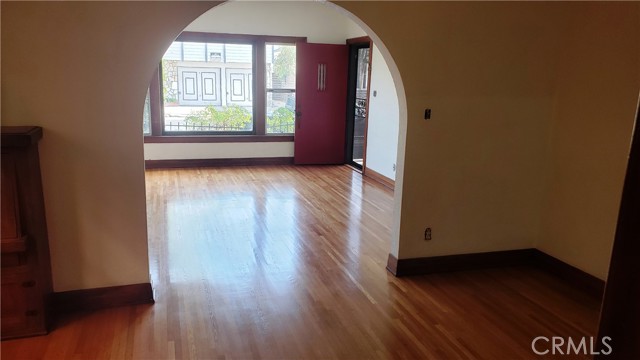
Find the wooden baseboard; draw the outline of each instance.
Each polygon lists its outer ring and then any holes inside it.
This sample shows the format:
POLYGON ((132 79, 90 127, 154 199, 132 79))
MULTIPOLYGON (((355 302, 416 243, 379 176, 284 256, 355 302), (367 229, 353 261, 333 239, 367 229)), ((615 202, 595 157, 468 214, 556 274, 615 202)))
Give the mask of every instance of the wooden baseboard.
POLYGON ((134 305, 150 303, 154 303, 153 291, 150 283, 142 283, 129 285, 88 289, 60 292, 54 293, 52 297, 53 309, 56 314, 78 311, 96 310, 119 306, 134 305))
POLYGON ((363 172, 363 175, 370 178, 375 181, 380 183, 386 187, 391 188, 389 189, 394 190, 395 186, 395 181, 369 168, 365 168, 363 172))
POLYGON ((535 249, 522 249, 516 250, 452 255, 405 259, 397 259, 390 253, 387 265, 387 269, 396 276, 406 276, 469 270, 488 268, 531 264, 535 256, 535 249))
POLYGON ((398 260, 394 255, 390 254, 389 253, 388 257, 386 269, 395 276, 397 277, 402 276, 402 274, 398 275, 398 260))
POLYGON ((501 267, 518 266, 535 266, 547 272, 572 284, 577 288, 595 297, 601 298, 604 293, 605 282, 591 275, 537 249, 531 248, 526 249, 479 253, 405 259, 398 259, 389 253, 387 265, 387 270, 396 276, 423 275, 427 274, 501 267))
POLYGON ((268 165, 289 165, 293 164, 293 157, 267 157, 263 158, 238 158, 216 159, 179 159, 157 160, 145 160, 145 169, 159 169, 182 168, 214 167, 233 166, 245 166, 268 165))
POLYGON ((559 278, 571 283, 575 286, 595 297, 602 298, 604 294, 605 285, 605 281, 572 266, 554 257, 536 249, 534 261, 535 265, 559 278))

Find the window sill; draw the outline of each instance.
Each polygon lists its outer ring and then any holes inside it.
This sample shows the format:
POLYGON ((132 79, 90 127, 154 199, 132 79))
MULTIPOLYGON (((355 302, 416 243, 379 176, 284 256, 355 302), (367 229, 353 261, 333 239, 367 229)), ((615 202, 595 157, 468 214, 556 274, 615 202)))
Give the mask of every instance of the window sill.
POLYGON ((144 136, 144 143, 229 143, 252 142, 294 142, 294 135, 207 135, 172 135, 170 136, 144 136))

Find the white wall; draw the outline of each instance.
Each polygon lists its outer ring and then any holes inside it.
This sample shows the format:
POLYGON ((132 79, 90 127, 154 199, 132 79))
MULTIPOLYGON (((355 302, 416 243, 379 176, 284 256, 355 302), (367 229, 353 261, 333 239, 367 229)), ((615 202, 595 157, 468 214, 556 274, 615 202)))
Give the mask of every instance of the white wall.
POLYGON ((332 6, 332 8, 342 14, 346 14, 343 16, 349 21, 347 22, 346 37, 347 39, 360 37, 368 35, 363 29, 363 28, 354 21, 347 17, 347 12, 341 8, 336 6, 332 6))
POLYGON ((372 53, 372 63, 371 80, 366 157, 366 167, 395 181, 395 167, 397 155, 399 120, 399 113, 398 98, 389 69, 378 48, 374 45, 372 53))
MULTIPOLYGON (((344 44, 346 39, 367 35, 355 22, 332 6, 321 2, 310 1, 292 2, 252 1, 235 1, 220 5, 205 13, 186 27, 184 31, 308 37, 307 42, 317 43, 344 44)), ((397 107, 397 97, 388 67, 379 52, 373 57, 372 76, 372 85, 376 85, 379 97, 371 98, 370 108, 369 133, 373 138, 373 143, 368 143, 367 166, 372 169, 392 179, 396 177, 391 169, 396 160, 398 112, 397 107), (393 133, 397 135, 385 136, 393 133)), ((247 158, 256 157, 293 157, 293 142, 267 143, 246 143, 145 144, 145 160, 182 159, 247 158)))
POLYGON ((262 142, 246 143, 193 143, 145 144, 145 160, 152 160, 175 159, 211 159, 234 158, 284 157, 293 157, 293 142, 262 142))
POLYGON ((315 43, 344 44, 354 25, 357 27, 351 20, 323 2, 309 1, 231 1, 218 6, 202 15, 188 26, 184 31, 230 33, 264 35, 292 36, 307 37, 308 42, 315 43))
MULTIPOLYGON (((218 6, 203 14, 185 28, 185 31, 290 36, 307 37, 308 42, 321 43, 343 44, 349 33, 354 32, 353 28, 360 28, 349 19, 322 2, 273 2, 269 1, 257 2, 248 1, 236 2, 231 1, 218 6)), ((245 143, 157 144, 145 144, 145 160, 182 159, 250 158, 255 157, 293 157, 293 142, 265 143, 245 143)))

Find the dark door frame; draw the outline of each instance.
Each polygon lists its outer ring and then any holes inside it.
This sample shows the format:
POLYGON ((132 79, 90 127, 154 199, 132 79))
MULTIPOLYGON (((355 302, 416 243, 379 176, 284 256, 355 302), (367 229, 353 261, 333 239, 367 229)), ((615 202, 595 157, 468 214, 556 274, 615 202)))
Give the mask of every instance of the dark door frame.
POLYGON ((361 48, 370 48, 369 59, 369 67, 368 71, 366 103, 365 112, 365 116, 363 154, 363 164, 360 170, 364 176, 366 169, 367 135, 368 128, 369 108, 371 86, 371 79, 373 47, 373 43, 368 36, 360 37, 347 39, 346 43, 349 47, 349 62, 347 92, 347 112, 345 148, 345 163, 357 169, 358 167, 353 161, 353 143, 354 129, 355 107, 357 72, 357 60, 353 61, 354 53, 357 57, 357 50, 361 48))
POLYGON ((595 354, 595 359, 640 359, 640 292, 640 270, 638 266, 640 259, 640 111, 640 104, 637 111, 633 137, 622 196, 612 254, 602 307, 598 334, 599 354, 595 354), (610 350, 611 354, 607 355, 610 350))

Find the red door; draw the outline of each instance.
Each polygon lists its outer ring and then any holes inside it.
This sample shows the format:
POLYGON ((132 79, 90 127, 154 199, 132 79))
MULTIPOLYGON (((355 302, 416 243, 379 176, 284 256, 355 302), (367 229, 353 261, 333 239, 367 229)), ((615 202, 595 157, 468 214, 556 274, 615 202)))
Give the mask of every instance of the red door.
POLYGON ((298 43, 296 51, 297 70, 296 79, 296 124, 294 146, 294 164, 341 164, 345 162, 345 143, 348 47, 344 45, 298 43))

